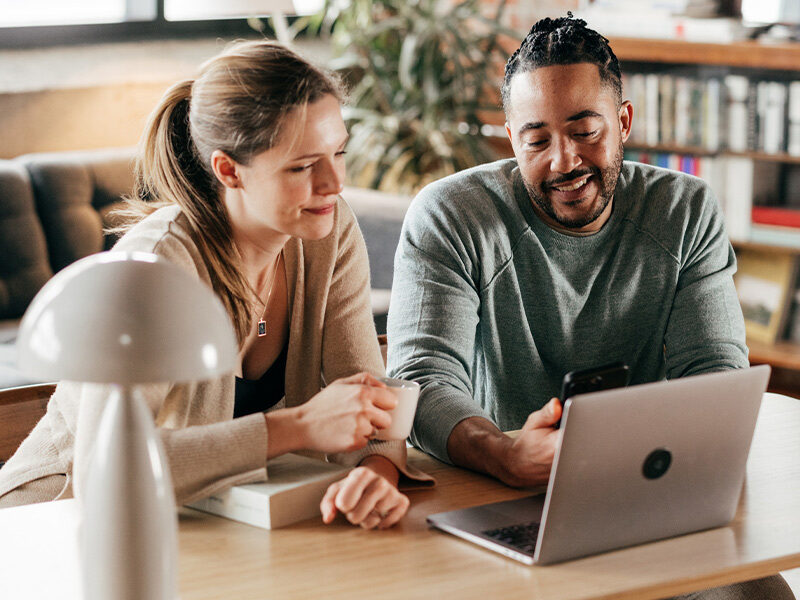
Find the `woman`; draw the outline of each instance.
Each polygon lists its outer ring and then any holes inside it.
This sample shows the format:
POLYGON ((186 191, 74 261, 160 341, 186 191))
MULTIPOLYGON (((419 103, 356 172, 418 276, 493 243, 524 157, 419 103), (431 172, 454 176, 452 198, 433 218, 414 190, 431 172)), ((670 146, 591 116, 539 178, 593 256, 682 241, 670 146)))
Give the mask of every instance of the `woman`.
MULTIPOLYGON (((371 318, 366 248, 351 210, 339 197, 343 185, 346 132, 340 109, 342 94, 336 80, 284 47, 270 42, 241 42, 203 65, 198 80, 181 82, 167 91, 145 130, 137 171, 137 200, 132 200, 124 214, 133 222, 115 249, 153 252, 181 266, 213 287, 232 319, 240 345, 239 373, 208 382, 153 386, 145 390, 170 462, 178 504, 187 503, 232 485, 264 480, 268 475, 267 459, 292 451, 310 450, 357 469, 329 488, 321 505, 323 520, 329 524, 339 511, 355 524, 368 528, 393 526, 407 511, 408 499, 396 489, 400 476, 430 484, 430 477, 406 467, 404 443, 370 441, 377 431, 388 426, 395 398, 377 378, 384 368, 371 318)), ((71 496, 73 461, 78 493, 105 396, 103 388, 62 382, 49 402, 47 414, 0 472, 0 507, 71 496)))

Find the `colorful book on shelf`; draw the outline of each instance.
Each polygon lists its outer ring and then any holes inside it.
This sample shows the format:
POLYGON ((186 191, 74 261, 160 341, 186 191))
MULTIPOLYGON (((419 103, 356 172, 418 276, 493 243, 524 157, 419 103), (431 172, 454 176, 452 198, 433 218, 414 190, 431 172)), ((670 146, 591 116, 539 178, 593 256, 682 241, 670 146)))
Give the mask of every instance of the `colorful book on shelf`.
POLYGON ((769 344, 775 343, 782 335, 791 305, 791 300, 796 284, 798 260, 793 253, 778 253, 747 248, 741 248, 737 254, 738 267, 734 280, 744 316, 747 335, 748 339, 769 344))
POLYGON ((319 505, 329 485, 345 476, 349 469, 317 459, 295 454, 287 454, 268 461, 268 481, 236 486, 187 505, 192 508, 266 529, 272 529, 289 525, 302 520, 320 516, 319 505))
POLYGON ((756 224, 795 228, 800 228, 800 208, 792 208, 772 206, 754 206, 752 209, 752 222, 756 224))

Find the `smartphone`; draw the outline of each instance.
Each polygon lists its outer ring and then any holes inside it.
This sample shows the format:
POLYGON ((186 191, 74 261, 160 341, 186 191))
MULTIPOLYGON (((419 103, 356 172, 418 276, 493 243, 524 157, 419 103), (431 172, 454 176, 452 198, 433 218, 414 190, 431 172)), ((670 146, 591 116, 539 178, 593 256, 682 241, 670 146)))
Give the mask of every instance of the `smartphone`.
MULTIPOLYGON (((573 371, 566 374, 563 379, 560 400, 563 406, 568 397, 592 392, 627 386, 630 379, 630 368, 622 362, 616 362, 602 366, 578 371, 573 371)), ((560 420, 554 426, 557 430, 560 426, 560 420)))

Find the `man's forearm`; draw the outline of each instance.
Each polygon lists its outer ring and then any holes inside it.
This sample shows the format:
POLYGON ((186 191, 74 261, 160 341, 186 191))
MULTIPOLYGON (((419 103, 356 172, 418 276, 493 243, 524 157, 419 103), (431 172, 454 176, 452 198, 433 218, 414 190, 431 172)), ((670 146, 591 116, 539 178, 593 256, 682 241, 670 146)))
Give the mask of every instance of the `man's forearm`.
POLYGON ((510 485, 514 485, 510 478, 507 466, 507 456, 512 440, 498 429, 496 425, 481 417, 470 417, 459 422, 452 431, 447 441, 447 449, 450 460, 456 465, 490 475, 510 485))

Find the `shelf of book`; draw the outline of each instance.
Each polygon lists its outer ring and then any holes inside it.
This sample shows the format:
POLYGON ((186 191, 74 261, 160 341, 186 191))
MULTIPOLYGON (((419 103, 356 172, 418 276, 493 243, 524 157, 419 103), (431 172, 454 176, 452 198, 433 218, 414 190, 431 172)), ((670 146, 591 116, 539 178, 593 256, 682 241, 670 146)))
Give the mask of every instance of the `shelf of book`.
POLYGON ((625 149, 657 153, 668 153, 685 155, 704 156, 722 156, 746 158, 763 162, 774 162, 788 164, 800 164, 800 156, 795 156, 785 153, 769 153, 748 151, 746 152, 736 152, 728 150, 710 150, 702 147, 692 146, 664 145, 661 144, 651 145, 636 143, 625 143, 625 149))
POLYGON ((727 44, 687 42, 676 40, 641 39, 616 37, 610 40, 611 46, 621 62, 647 62, 652 63, 716 65, 746 68, 797 71, 800 67, 800 43, 765 44, 752 41, 744 41, 727 44))

